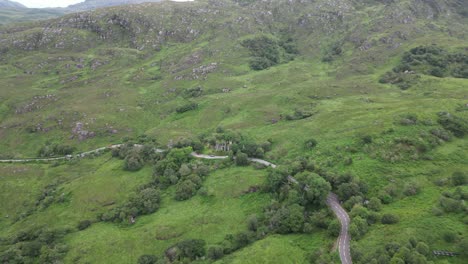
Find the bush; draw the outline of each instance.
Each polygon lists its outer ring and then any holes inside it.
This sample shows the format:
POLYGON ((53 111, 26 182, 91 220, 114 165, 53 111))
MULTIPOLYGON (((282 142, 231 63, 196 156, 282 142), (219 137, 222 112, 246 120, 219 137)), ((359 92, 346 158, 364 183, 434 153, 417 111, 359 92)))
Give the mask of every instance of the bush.
POLYGON ((126 157, 124 163, 124 170, 131 171, 137 171, 141 169, 144 165, 144 161, 143 159, 138 152, 132 152, 127 156, 126 157))
POLYGON ((327 229, 328 234, 332 237, 336 237, 340 234, 341 226, 342 225, 338 222, 339 221, 335 219, 331 221, 327 229))
POLYGON ((249 162, 247 154, 240 152, 236 155, 235 161, 236 165, 241 166, 246 166, 250 163, 249 162))
POLYGON ((403 193, 407 196, 413 196, 419 193, 420 192, 420 188, 419 184, 414 182, 412 182, 405 184, 405 185, 403 193))
POLYGON ((190 198, 196 194, 197 188, 196 184, 195 184, 190 180, 184 180, 184 181, 180 183, 176 186, 176 190, 175 199, 180 201, 189 199, 190 198))
POLYGON ((158 260, 158 258, 154 255, 143 255, 138 258, 138 264, 156 264, 158 260))
POLYGON ((452 179, 452 183, 456 186, 466 185, 468 182, 468 175, 465 173, 458 171, 453 173, 451 179, 452 179))
POLYGON ((376 198, 378 197, 375 197, 371 198, 367 206, 370 210, 376 211, 380 211, 382 207, 382 203, 381 203, 380 199, 376 198))
POLYGON ((317 140, 316 140, 312 138, 313 139, 307 139, 309 140, 305 141, 304 145, 307 150, 310 150, 316 147, 318 143, 317 140))
POLYGON ((399 218, 395 215, 391 214, 384 214, 381 219, 382 224, 395 224, 399 222, 399 218))
POLYGON ((466 120, 456 116, 449 114, 451 113, 441 112, 443 113, 439 113, 438 123, 447 130, 451 132, 457 137, 464 137, 467 133, 468 135, 468 123, 466 120))
POLYGON ((252 69, 257 70, 262 70, 272 66, 278 64, 280 60, 279 46, 276 40, 267 36, 260 36, 252 38, 246 39, 241 42, 242 46, 249 49, 251 56, 255 57, 251 61, 250 65, 252 69))
POLYGON ((83 220, 79 222, 77 227, 79 231, 87 229, 90 225, 91 227, 92 222, 89 220, 83 220))
POLYGON ((448 243, 452 243, 456 240, 457 236, 456 233, 455 233, 451 231, 445 231, 443 235, 443 239, 448 243))
POLYGON ((217 260, 222 258, 224 255, 224 251, 223 247, 219 246, 211 246, 210 248, 209 246, 207 253, 207 257, 213 260, 217 260))
POLYGON ((204 256, 206 252, 205 247, 206 243, 204 240, 198 239, 188 239, 190 240, 185 240, 178 243, 174 246, 165 251, 167 252, 174 248, 177 253, 176 254, 175 259, 182 260, 186 258, 190 260, 195 260, 196 258, 204 256))
POLYGON ((186 104, 177 108, 176 107, 176 112, 179 113, 184 113, 189 111, 194 110, 198 108, 198 104, 193 102, 186 104))

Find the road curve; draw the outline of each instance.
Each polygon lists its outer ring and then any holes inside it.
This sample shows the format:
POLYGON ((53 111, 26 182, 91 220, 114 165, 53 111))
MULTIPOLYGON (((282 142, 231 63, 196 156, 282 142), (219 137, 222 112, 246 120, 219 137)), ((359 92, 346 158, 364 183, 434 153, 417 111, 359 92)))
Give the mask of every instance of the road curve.
POLYGON ((341 223, 341 229, 340 234, 337 241, 338 248, 341 261, 342 264, 352 264, 352 260, 350 252, 350 236, 349 231, 350 219, 347 213, 341 206, 338 198, 336 194, 330 193, 327 198, 327 204, 332 210, 341 223))
MULTIPOLYGON (((340 235, 338 239, 339 253, 342 264, 352 264, 352 261, 350 253, 350 240, 349 229, 350 219, 346 211, 340 205, 337 195, 333 193, 329 193, 326 203, 336 215, 341 224, 341 228, 340 235)), ((115 149, 120 147, 124 144, 115 144, 107 147, 103 147, 93 150, 73 155, 68 155, 63 157, 45 158, 15 159, 4 159, 0 160, 0 163, 13 163, 26 162, 45 161, 68 160, 75 157, 79 158, 98 153, 108 149, 115 149)), ((227 159, 229 156, 220 156, 200 154, 193 152, 190 155, 196 158, 212 160, 227 159)), ((253 158, 249 158, 250 161, 274 168, 278 167, 275 164, 261 159, 253 158)), ((300 184, 293 176, 288 176, 288 181, 295 184, 300 184)), ((155 149, 157 153, 166 152, 162 149, 155 149)), ((137 147, 142 145, 135 144, 137 147)), ((307 185, 306 188, 310 188, 307 185)))

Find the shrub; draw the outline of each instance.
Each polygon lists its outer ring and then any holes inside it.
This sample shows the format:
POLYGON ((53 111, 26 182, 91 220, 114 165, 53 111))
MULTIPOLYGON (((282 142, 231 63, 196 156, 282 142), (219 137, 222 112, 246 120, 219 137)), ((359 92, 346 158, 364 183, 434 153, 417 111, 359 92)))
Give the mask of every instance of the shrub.
POLYGON ((373 197, 373 199, 372 197, 367 205, 367 207, 371 210, 376 211, 380 211, 382 207, 382 204, 379 198, 375 197, 373 197))
POLYGON ((391 214, 384 214, 381 219, 382 224, 395 224, 399 222, 399 218, 395 215, 391 214))
POLYGON ((190 240, 185 240, 178 243, 174 246, 168 249, 175 248, 177 253, 176 258, 177 259, 181 260, 187 258, 190 260, 194 260, 199 257, 201 257, 205 255, 206 251, 205 247, 206 243, 204 240, 198 239, 188 239, 190 240))
POLYGON ((219 246, 211 246, 210 248, 209 246, 207 253, 207 257, 213 260, 217 260, 222 258, 224 255, 224 251, 223 247, 219 246))
POLYGON ((443 233, 443 239, 448 243, 452 243, 456 240, 457 236, 456 233, 455 233, 451 231, 447 231, 443 233))
POLYGON ((246 166, 250 163, 249 162, 247 154, 240 152, 236 155, 235 161, 236 165, 241 166, 246 166))
POLYGON ((456 186, 466 185, 468 182, 468 175, 465 173, 458 171, 457 171, 453 173, 451 179, 453 184, 456 186))
POLYGON ((132 152, 127 156, 126 157, 124 163, 124 169, 128 171, 137 171, 141 169, 144 165, 144 161, 143 159, 138 152, 132 152))
POLYGON ((328 226, 327 230, 328 234, 332 237, 337 237, 339 235, 341 228, 341 226, 337 219, 333 219, 328 226))
POLYGON ((198 104, 193 102, 186 104, 177 108, 176 107, 176 112, 179 113, 184 113, 189 111, 194 110, 198 108, 198 104))
POLYGON ((184 181, 180 183, 176 186, 176 190, 175 199, 180 201, 189 199, 190 198, 196 194, 197 188, 196 184, 195 184, 190 180, 184 180, 184 181))
POLYGON ((419 193, 420 192, 420 188, 419 184, 414 182, 412 182, 405 184, 405 185, 403 193, 407 196, 413 196, 419 193))
POLYGON ((79 231, 87 229, 90 225, 91 227, 92 222, 89 220, 83 220, 79 222, 77 227, 79 231))
POLYGON ((156 264, 158 260, 158 258, 154 255, 141 255, 138 259, 138 264, 156 264))
POLYGON ((438 123, 447 130, 451 132, 457 137, 464 137, 467 133, 468 135, 468 123, 466 120, 456 116, 449 114, 451 113, 441 112, 443 113, 439 113, 438 123))
POLYGON ((280 59, 279 45, 278 45, 277 41, 270 37, 266 36, 259 36, 252 38, 246 39, 241 42, 242 46, 248 49, 252 57, 255 57, 251 61, 250 65, 252 69, 257 70, 262 70, 279 63, 280 59))

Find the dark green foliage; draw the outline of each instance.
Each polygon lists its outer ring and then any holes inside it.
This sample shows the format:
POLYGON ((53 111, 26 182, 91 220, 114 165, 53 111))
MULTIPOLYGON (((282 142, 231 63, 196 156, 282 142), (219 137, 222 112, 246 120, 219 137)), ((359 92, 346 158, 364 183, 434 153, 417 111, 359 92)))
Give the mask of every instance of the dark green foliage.
POLYGON ((303 230, 304 220, 304 212, 303 214, 304 209, 302 206, 295 204, 288 207, 284 206, 275 210, 273 210, 267 213, 267 217, 269 220, 269 225, 273 232, 280 233, 280 234, 295 233, 299 232, 303 230))
POLYGON ((84 230, 91 226, 92 222, 89 220, 83 220, 79 222, 77 226, 78 230, 84 230))
POLYGON ((166 256, 168 256, 170 260, 182 260, 187 259, 192 261, 196 259, 205 255, 206 251, 205 247, 206 243, 204 240, 198 239, 188 239, 190 240, 185 240, 178 243, 166 250, 166 256), (174 252, 174 254, 171 253, 174 252))
POLYGON ((386 83, 397 85, 400 89, 405 90, 409 88, 413 85, 417 83, 420 78, 420 76, 414 73, 396 72, 391 71, 386 73, 379 79, 380 84, 381 83, 387 84, 386 83))
POLYGON ((442 112, 443 113, 439 113, 439 117, 438 120, 439 124, 443 126, 444 128, 445 129, 451 132, 457 137, 464 137, 467 133, 468 135, 468 121, 464 119, 451 114, 450 113, 442 112))
POLYGON ((289 121, 296 120, 300 120, 305 119, 314 115, 312 112, 299 109, 295 109, 293 114, 287 114, 285 117, 285 119, 289 121))
POLYGON ((197 188, 196 184, 195 184, 190 180, 186 180, 180 183, 176 186, 176 190, 175 199, 180 201, 189 199, 190 198, 194 195, 196 194, 197 188))
POLYGON ((376 211, 380 211, 382 207, 382 204, 379 198, 375 197, 372 197, 367 205, 367 207, 371 210, 376 211))
POLYGON ((124 165, 124 169, 128 171, 137 171, 141 169, 144 165, 144 160, 140 154, 139 152, 133 151, 132 152, 128 154, 125 158, 124 165))
POLYGON ((199 86, 197 86, 197 87, 185 89, 183 93, 184 95, 184 97, 191 98, 200 97, 203 93, 203 88, 199 86))
POLYGON ((304 205, 320 205, 324 203, 328 194, 331 190, 331 186, 327 181, 317 174, 308 172, 304 172, 295 175, 295 177, 299 182, 298 188, 298 192, 300 193, 303 198, 302 203, 304 205))
POLYGON ((468 257, 468 238, 464 238, 459 244, 459 252, 460 252, 462 256, 467 257, 468 257))
POLYGON ((67 247, 62 242, 63 238, 70 230, 54 230, 42 228, 36 228, 22 231, 15 235, 11 242, 5 244, 5 250, 0 253, 0 259, 1 263, 35 263, 39 261, 38 263, 61 263, 67 251, 67 247))
POLYGON ((468 68, 468 55, 461 53, 451 53, 437 46, 420 46, 410 50, 403 55, 402 64, 394 69, 395 72, 410 71, 415 71, 439 77, 451 76, 461 78, 466 78, 464 69, 468 68))
POLYGON ((342 48, 343 43, 339 42, 337 42, 330 46, 330 47, 325 54, 322 59, 323 62, 330 62, 334 60, 337 57, 341 55, 343 51, 342 48))
POLYGON ((317 140, 316 140, 312 138, 310 139, 309 139, 304 143, 304 147, 308 150, 310 150, 316 147, 318 143, 317 140))
POLYGON ((189 111, 194 110, 198 108, 198 104, 193 102, 191 102, 177 108, 176 107, 176 112, 179 113, 184 113, 189 111))
POLYGON ((415 182, 410 182, 405 184, 403 192, 406 196, 412 196, 417 195, 420 191, 421 188, 419 184, 415 182))
POLYGON ((352 238, 356 240, 360 239, 363 236, 367 233, 368 229, 368 224, 366 220, 361 218, 362 217, 358 216, 353 218, 350 227, 350 233, 352 238))
POLYGON ((75 148, 71 146, 67 145, 57 144, 53 144, 55 145, 47 145, 43 147, 39 150, 38 155, 41 157, 46 157, 63 156, 71 154, 74 152, 75 148))
POLYGON ((157 256, 153 255, 141 255, 138 259, 138 264, 156 264, 158 260, 157 256))
POLYGON ((381 220, 382 224, 395 224, 399 222, 399 218, 395 215, 391 214, 383 214, 381 220))
POLYGON ((468 176, 466 173, 459 171, 457 171, 453 173, 451 178, 452 182, 455 186, 459 186, 468 184, 468 176))
POLYGON ((299 53, 297 46, 295 42, 292 38, 285 38, 282 40, 278 41, 273 37, 265 35, 261 35, 246 39, 241 42, 241 45, 249 50, 251 56, 250 65, 251 69, 256 70, 263 70, 278 64, 282 61, 289 61, 293 59, 295 55, 299 53))
POLYGON ((248 49, 252 57, 253 57, 250 63, 251 68, 255 70, 262 70, 272 66, 278 64, 280 60, 280 53, 279 46, 277 41, 270 37, 264 35, 260 36, 243 40, 241 43, 242 46, 248 49))
POLYGON ((161 199, 159 190, 151 188, 146 188, 141 190, 136 194, 131 197, 128 202, 110 211, 99 216, 99 219, 103 221, 126 222, 140 215, 150 214, 153 213, 159 209, 161 199))
POLYGON ((207 253, 207 257, 213 260, 217 260, 222 258, 224 255, 224 251, 223 247, 219 246, 212 246, 208 248, 207 253))
POLYGON ((341 226, 338 220, 337 219, 333 219, 328 226, 327 230, 328 234, 332 237, 337 237, 339 235, 341 228, 341 226))
POLYGON ((235 161, 236 165, 241 166, 246 166, 250 163, 249 162, 247 154, 240 152, 238 153, 237 153, 235 157, 235 161))
POLYGON ((455 233, 451 231, 447 231, 443 233, 443 238, 446 242, 451 243, 452 243, 456 240, 457 236, 456 233, 455 233))

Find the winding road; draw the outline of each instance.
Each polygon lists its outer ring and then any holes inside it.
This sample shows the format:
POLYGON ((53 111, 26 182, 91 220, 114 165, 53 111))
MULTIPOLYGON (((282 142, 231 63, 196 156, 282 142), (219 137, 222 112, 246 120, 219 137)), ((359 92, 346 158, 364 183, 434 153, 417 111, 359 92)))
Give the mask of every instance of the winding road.
MULTIPOLYGON (((326 203, 334 213, 341 223, 341 230, 337 241, 340 258, 342 264, 352 264, 352 261, 350 253, 350 238, 349 231, 350 219, 345 209, 341 207, 339 200, 336 194, 332 193, 329 193, 326 203)), ((13 159, 0 159, 0 163, 16 163, 35 162, 40 161, 44 162, 62 160, 69 160, 73 158, 82 158, 94 154, 98 154, 106 150, 110 150, 121 147, 124 144, 115 144, 107 147, 103 147, 93 150, 73 155, 67 155, 62 157, 46 158, 13 159)), ((193 152, 190 155, 196 158, 212 160, 226 159, 229 156, 220 156, 200 154, 193 152)), ((278 166, 262 159, 253 158, 249 158, 250 161, 274 168, 278 166)), ((293 176, 288 176, 288 181, 294 184, 300 184, 293 176)), ((162 149, 155 149, 155 151, 160 153, 166 151, 162 149)), ((135 144, 134 146, 143 146, 141 145, 135 144)), ((305 188, 309 188, 307 185, 305 188)))
POLYGON ((327 198, 327 204, 335 214, 339 220, 341 224, 341 229, 340 234, 337 241, 338 248, 341 261, 342 264, 352 264, 352 261, 350 251, 350 236, 349 231, 350 219, 347 213, 341 206, 338 198, 336 194, 330 193, 327 198))

